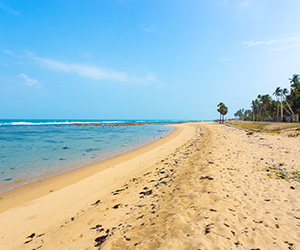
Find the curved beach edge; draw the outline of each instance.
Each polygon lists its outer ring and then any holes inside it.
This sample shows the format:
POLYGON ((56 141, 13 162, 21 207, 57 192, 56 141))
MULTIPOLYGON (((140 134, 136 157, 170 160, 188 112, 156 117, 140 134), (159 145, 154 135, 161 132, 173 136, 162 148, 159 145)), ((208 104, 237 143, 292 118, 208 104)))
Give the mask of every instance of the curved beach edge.
POLYGON ((1 239, 1 245, 9 249, 24 247, 23 239, 27 237, 29 232, 42 232, 46 234, 57 230, 56 227, 62 224, 69 219, 70 215, 76 215, 83 211, 87 210, 105 200, 110 199, 114 190, 118 189, 133 178, 140 176, 150 169, 155 169, 155 166, 167 155, 173 152, 192 138, 196 132, 196 125, 191 123, 171 125, 175 129, 166 136, 139 148, 133 150, 106 160, 83 167, 35 182, 7 192, 0 195, 0 206, 1 210, 0 217, 0 234, 5 236, 1 239))
POLYGON ((172 140, 178 136, 183 131, 183 126, 179 125, 166 125, 175 128, 169 134, 154 141, 132 149, 123 153, 115 155, 109 158, 77 168, 70 170, 34 181, 1 193, 0 194, 0 213, 10 209, 21 205, 39 198, 53 192, 55 192, 80 181, 121 163, 132 159, 141 154, 143 154, 172 140))

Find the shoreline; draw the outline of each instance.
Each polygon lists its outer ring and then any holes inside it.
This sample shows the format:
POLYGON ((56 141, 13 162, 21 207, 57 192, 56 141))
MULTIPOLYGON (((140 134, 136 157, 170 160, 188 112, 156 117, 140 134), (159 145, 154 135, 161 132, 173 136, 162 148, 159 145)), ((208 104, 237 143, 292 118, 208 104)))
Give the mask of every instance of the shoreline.
MULTIPOLYGON (((65 166, 59 169, 56 169, 30 178, 17 180, 13 183, 8 184, 1 187, 0 192, 0 202, 1 200, 1 195, 5 193, 9 192, 17 188, 21 188, 32 183, 36 183, 42 180, 46 179, 51 178, 57 175, 60 175, 67 172, 101 162, 129 152, 139 148, 145 146, 171 134, 174 130, 174 126, 170 125, 163 125, 173 128, 168 134, 163 136, 164 137, 159 137, 153 138, 139 144, 130 146, 126 148, 117 150, 109 153, 106 153, 93 159, 88 160, 79 162, 75 164, 69 166, 65 166)), ((123 124, 117 126, 125 126, 123 124)), ((142 126, 148 126, 147 124, 142 126)), ((0 212, 2 211, 0 206, 0 212)), ((127 125, 127 123, 124 124, 127 125)))
POLYGON ((177 125, 165 125, 174 128, 165 136, 149 142, 145 142, 140 145, 130 148, 124 152, 113 154, 102 160, 87 164, 80 167, 75 168, 44 177, 46 178, 37 179, 0 193, 0 213, 19 205, 33 200, 55 191, 57 191, 63 188, 95 174, 122 162, 130 159, 134 157, 138 154, 142 154, 168 141, 177 136, 181 129, 175 126, 177 125), (56 188, 51 188, 53 186, 56 188))

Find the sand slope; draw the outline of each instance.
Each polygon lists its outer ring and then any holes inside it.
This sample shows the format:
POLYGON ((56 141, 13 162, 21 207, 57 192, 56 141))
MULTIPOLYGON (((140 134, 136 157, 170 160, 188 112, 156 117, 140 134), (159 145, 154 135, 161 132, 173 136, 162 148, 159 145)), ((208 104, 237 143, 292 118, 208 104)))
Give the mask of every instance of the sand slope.
POLYGON ((216 124, 201 124, 202 132, 195 138, 168 158, 148 177, 141 182, 140 191, 145 187, 154 191, 152 195, 141 198, 134 208, 125 217, 122 227, 103 244, 103 249, 132 249, 135 245, 137 249, 293 249, 298 249, 300 245, 300 203, 299 182, 273 179, 267 176, 268 172, 263 169, 267 166, 281 165, 299 170, 300 150, 299 139, 286 137, 279 135, 255 134, 248 137, 244 131, 216 124), (166 185, 159 184, 159 176, 170 175, 165 179, 166 185))

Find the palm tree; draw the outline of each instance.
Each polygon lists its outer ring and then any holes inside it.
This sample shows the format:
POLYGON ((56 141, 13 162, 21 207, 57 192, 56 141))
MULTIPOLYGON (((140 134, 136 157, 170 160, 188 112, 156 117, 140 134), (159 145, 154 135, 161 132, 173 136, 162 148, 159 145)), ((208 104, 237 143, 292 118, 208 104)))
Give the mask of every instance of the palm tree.
POLYGON ((228 113, 228 109, 224 103, 222 102, 221 102, 217 105, 218 109, 217 110, 220 114, 220 123, 223 123, 224 123, 224 116, 228 113), (223 122, 222 121, 222 115, 223 117, 223 122))
POLYGON ((253 115, 252 119, 254 122, 255 118, 255 105, 256 107, 255 102, 256 101, 252 100, 252 107, 251 105, 252 111, 252 115, 253 115))
POLYGON ((223 124, 225 119, 224 117, 228 112, 228 108, 225 104, 222 110, 223 120, 223 124))
POLYGON ((239 120, 243 119, 244 113, 244 108, 240 109, 234 114, 235 117, 239 117, 239 120))
MULTIPOLYGON (((282 89, 279 87, 277 87, 274 93, 272 94, 276 96, 277 104, 277 121, 280 119, 278 119, 279 117, 279 97, 281 97, 282 89)), ((281 110, 281 122, 283 117, 282 107, 281 110)), ((281 108, 282 106, 282 100, 281 102, 281 108)))
POLYGON ((221 102, 217 105, 218 109, 217 110, 220 114, 220 122, 218 123, 222 123, 222 107, 224 107, 225 106, 223 102, 221 102))
POLYGON ((293 78, 289 78, 291 85, 292 88, 298 87, 300 84, 300 79, 299 74, 295 74, 291 77, 293 78))
POLYGON ((294 120, 294 113, 289 103, 288 102, 286 96, 287 98, 288 91, 285 87, 282 91, 282 96, 284 99, 286 103, 287 104, 290 111, 289 113, 292 115, 292 120, 294 120))
POLYGON ((262 95, 261 98, 262 106, 265 112, 265 115, 269 117, 270 118, 271 118, 267 111, 267 110, 271 103, 271 96, 267 94, 266 95, 262 95))
POLYGON ((289 79, 291 84, 291 89, 290 94, 287 98, 290 102, 292 108, 294 112, 300 114, 300 78, 299 74, 295 74, 292 76, 293 77, 289 79))

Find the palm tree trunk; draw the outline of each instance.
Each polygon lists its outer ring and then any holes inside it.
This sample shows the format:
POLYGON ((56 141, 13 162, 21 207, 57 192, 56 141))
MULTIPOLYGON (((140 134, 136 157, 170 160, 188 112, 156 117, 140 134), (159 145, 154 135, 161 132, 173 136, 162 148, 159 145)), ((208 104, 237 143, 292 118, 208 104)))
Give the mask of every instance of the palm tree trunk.
POLYGON ((284 94, 283 96, 291 112, 292 116, 292 122, 294 119, 294 113, 289 104, 287 101, 286 97, 284 94))
POLYGON ((277 122, 279 119, 279 105, 278 96, 277 99, 277 122))
POLYGON ((281 122, 283 122, 283 109, 282 100, 282 96, 281 98, 281 122))

